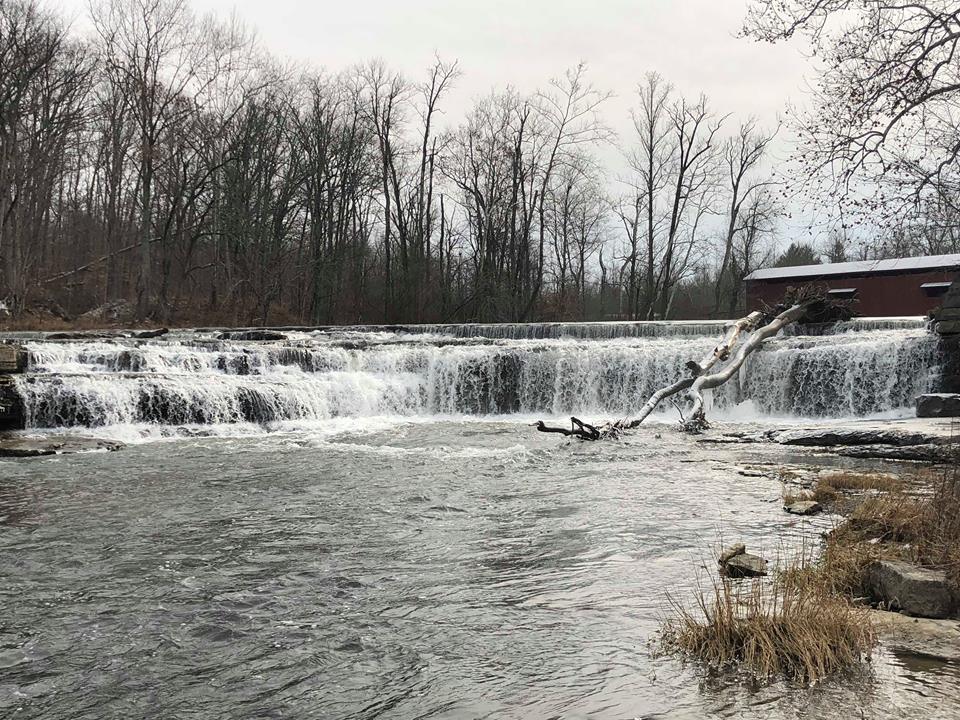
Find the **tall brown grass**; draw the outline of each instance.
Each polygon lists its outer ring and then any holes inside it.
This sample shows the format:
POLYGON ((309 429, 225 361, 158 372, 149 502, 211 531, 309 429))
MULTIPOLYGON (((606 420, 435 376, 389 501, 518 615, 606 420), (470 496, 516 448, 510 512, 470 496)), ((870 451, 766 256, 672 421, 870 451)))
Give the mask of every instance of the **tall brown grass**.
POLYGON ((862 491, 897 492, 903 489, 903 484, 900 479, 890 474, 871 472, 837 471, 822 474, 818 480, 817 486, 834 491, 862 491))
POLYGON ((878 637, 867 611, 816 585, 798 581, 794 575, 785 572, 771 581, 755 580, 748 582, 717 580, 710 589, 701 589, 692 608, 671 600, 674 617, 665 624, 662 639, 665 650, 702 663, 713 671, 738 670, 761 682, 783 677, 809 683, 857 665, 870 656, 878 637))
POLYGON ((872 563, 883 557, 884 553, 879 545, 868 542, 856 541, 832 531, 826 538, 822 549, 816 557, 813 553, 803 552, 795 562, 778 571, 787 581, 797 587, 804 587, 815 593, 838 596, 855 601, 867 592, 865 584, 867 570, 872 563))
POLYGON ((665 623, 662 638, 664 649, 700 662, 714 670, 738 669, 761 681, 783 676, 810 683, 868 660, 878 638, 868 609, 858 602, 865 593, 866 571, 874 561, 888 557, 906 558, 922 564, 945 569, 960 588, 960 473, 955 469, 918 472, 928 491, 909 494, 903 481, 886 473, 826 472, 811 492, 784 496, 784 503, 810 499, 823 503, 831 502, 850 517, 830 533, 816 559, 808 552, 782 566, 771 578, 739 582, 719 578, 708 588, 700 588, 691 607, 671 600, 672 618, 665 623))
MULTIPOLYGON (((871 491, 878 492, 900 492, 904 488, 901 480, 891 475, 880 473, 862 473, 847 471, 825 473, 820 476, 812 490, 801 492, 797 494, 785 493, 783 499, 785 505, 796 501, 813 500, 823 505, 833 505, 842 499, 846 499, 848 494, 857 494, 871 491)), ((852 506, 856 503, 843 503, 852 506)))

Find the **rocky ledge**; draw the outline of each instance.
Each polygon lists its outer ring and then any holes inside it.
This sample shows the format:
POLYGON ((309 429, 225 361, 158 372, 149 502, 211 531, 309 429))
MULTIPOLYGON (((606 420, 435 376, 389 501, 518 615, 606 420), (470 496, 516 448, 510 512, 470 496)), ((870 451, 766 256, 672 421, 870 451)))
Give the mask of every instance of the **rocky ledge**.
POLYGON ((949 417, 960 418, 960 393, 932 393, 919 396, 916 404, 917 418, 932 418, 949 417))
POLYGON ((0 436, 0 457, 33 457, 99 451, 115 451, 124 447, 123 443, 109 440, 85 437, 35 437, 16 435, 0 436))
POLYGON ((769 443, 826 450, 832 454, 854 458, 900 460, 939 463, 950 463, 958 461, 958 438, 954 437, 955 430, 948 419, 919 419, 907 421, 883 421, 881 425, 858 423, 854 426, 807 428, 776 428, 758 432, 754 430, 726 432, 719 436, 702 438, 699 442, 724 444, 769 443))
POLYGON ((887 610, 897 610, 911 616, 936 619, 956 618, 958 607, 958 599, 943 571, 922 568, 905 562, 891 560, 875 561, 870 567, 867 574, 867 584, 872 598, 882 603, 887 610))
POLYGON ((944 662, 960 662, 960 621, 954 620, 914 618, 899 613, 877 610, 872 613, 878 629, 887 646, 914 656, 944 662))

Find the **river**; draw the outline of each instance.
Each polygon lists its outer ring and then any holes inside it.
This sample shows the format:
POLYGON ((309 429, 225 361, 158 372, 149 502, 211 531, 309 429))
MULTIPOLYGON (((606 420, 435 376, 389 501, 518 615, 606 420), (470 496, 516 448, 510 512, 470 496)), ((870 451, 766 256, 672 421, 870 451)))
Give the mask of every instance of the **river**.
MULTIPOLYGON (((707 445, 674 430, 674 409, 616 443, 579 443, 537 433, 528 425, 536 413, 617 413, 671 373, 676 359, 710 347, 712 336, 705 332, 657 336, 500 338, 368 331, 260 345, 181 336, 162 341, 32 342, 30 372, 21 381, 33 433, 94 432, 129 442, 122 451, 2 461, 0 471, 0 716, 40 718, 461 718, 940 717, 960 709, 960 676, 951 664, 928 663, 881 648, 864 670, 807 689, 783 682, 759 688, 715 678, 656 652, 658 628, 671 596, 684 601, 713 574, 713 550, 725 539, 737 539, 772 558, 815 544, 834 518, 790 519, 780 509, 781 484, 767 474, 740 471, 785 462, 840 462, 807 452, 789 457, 776 445, 707 445)), ((795 422, 797 417, 904 415, 906 397, 928 381, 933 352, 919 327, 909 326, 854 328, 831 343, 811 336, 779 338, 712 410, 725 423, 795 422), (834 398, 827 393, 849 381, 830 353, 853 358, 872 389, 834 398)))

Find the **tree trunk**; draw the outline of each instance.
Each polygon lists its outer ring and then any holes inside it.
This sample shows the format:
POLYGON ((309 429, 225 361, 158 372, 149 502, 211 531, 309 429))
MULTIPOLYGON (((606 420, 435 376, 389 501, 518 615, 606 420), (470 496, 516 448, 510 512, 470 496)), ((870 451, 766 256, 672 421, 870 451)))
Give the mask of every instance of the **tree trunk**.
POLYGON ((699 362, 691 360, 685 365, 690 375, 656 391, 642 407, 634 419, 625 419, 594 426, 572 417, 570 429, 547 426, 541 420, 535 424, 539 431, 563 434, 585 440, 613 439, 627 430, 638 427, 656 408, 663 400, 688 390, 693 401, 691 417, 681 423, 686 432, 699 432, 710 426, 705 418, 703 391, 720 386, 736 375, 748 356, 762 345, 764 341, 775 335, 786 326, 813 312, 816 305, 826 309, 826 313, 839 315, 848 310, 845 306, 833 306, 815 291, 801 289, 788 304, 782 304, 768 313, 755 312, 729 325, 722 341, 699 362), (731 354, 744 332, 750 332, 731 359, 731 354), (728 364, 716 372, 707 373, 714 365, 729 360, 728 364))

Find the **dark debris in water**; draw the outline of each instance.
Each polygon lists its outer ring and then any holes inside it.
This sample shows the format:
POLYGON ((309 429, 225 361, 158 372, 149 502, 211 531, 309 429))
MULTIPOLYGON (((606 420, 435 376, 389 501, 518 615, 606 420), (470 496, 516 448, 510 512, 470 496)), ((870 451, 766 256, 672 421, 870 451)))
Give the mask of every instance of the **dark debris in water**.
POLYGON ((97 451, 115 451, 124 447, 123 443, 111 440, 85 437, 66 437, 62 436, 32 437, 13 435, 0 436, 0 457, 34 457, 97 451))

